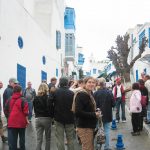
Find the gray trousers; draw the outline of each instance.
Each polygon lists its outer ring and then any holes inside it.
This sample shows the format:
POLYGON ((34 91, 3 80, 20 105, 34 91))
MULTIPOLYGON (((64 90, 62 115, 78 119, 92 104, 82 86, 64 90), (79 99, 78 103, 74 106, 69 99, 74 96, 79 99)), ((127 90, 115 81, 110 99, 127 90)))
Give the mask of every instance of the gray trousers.
POLYGON ((57 145, 58 150, 65 150, 64 141, 64 133, 66 134, 67 144, 67 150, 74 150, 74 124, 65 124, 65 125, 60 123, 56 121, 55 122, 55 134, 57 145))
POLYGON ((38 119, 37 117, 35 121, 35 125, 37 136, 37 141, 36 150, 42 150, 41 146, 42 147, 43 138, 43 134, 45 130, 45 143, 46 141, 45 146, 45 150, 50 150, 50 146, 51 134, 51 118, 49 117, 38 117, 38 119))

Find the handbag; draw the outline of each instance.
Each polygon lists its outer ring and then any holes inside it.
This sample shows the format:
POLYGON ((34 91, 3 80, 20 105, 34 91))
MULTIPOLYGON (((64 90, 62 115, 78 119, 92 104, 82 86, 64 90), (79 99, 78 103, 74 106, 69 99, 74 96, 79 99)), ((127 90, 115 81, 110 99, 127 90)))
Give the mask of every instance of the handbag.
POLYGON ((142 107, 146 107, 147 101, 147 96, 143 96, 142 94, 141 99, 141 103, 142 107))
POLYGON ((106 138, 104 130, 102 121, 102 117, 100 117, 98 121, 98 130, 96 134, 96 143, 102 145, 100 144, 104 144, 106 140, 106 138))

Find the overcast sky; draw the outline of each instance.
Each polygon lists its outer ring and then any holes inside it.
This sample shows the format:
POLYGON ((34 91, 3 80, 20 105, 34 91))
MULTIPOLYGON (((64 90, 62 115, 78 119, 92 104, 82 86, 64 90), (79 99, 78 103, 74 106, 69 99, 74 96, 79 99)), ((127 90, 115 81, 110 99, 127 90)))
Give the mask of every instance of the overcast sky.
POLYGON ((129 28, 133 28, 138 24, 142 24, 146 22, 150 22, 150 0, 66 0, 67 2, 67 6, 69 6, 75 8, 76 16, 76 35, 77 43, 78 45, 83 47, 84 49, 84 53, 86 57, 87 58, 92 52, 96 58, 100 60, 102 60, 106 58, 107 54, 107 50, 113 45, 117 35, 124 35, 129 28))

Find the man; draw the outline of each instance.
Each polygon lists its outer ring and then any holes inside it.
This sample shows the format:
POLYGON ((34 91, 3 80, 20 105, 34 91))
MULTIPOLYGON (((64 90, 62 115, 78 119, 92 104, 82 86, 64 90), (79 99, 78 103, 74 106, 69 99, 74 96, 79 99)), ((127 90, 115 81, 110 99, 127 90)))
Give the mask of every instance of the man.
POLYGON ((36 95, 35 89, 32 88, 32 83, 30 82, 27 83, 27 88, 25 90, 23 96, 24 94, 24 96, 27 100, 29 108, 29 114, 28 118, 31 123, 32 115, 33 105, 33 101, 36 95))
POLYGON ((114 103, 113 96, 112 92, 106 88, 106 80, 104 78, 100 78, 99 80, 99 84, 100 88, 94 93, 94 97, 96 101, 96 105, 98 109, 99 107, 102 113, 102 119, 104 128, 105 136, 106 134, 106 139, 105 143, 104 150, 111 150, 109 144, 110 127, 110 123, 112 120, 112 107, 114 107, 114 103))
POLYGON ((147 119, 146 124, 150 124, 150 76, 149 75, 145 75, 144 79, 145 83, 145 87, 147 88, 148 92, 148 101, 147 114, 147 119))
MULTIPOLYGON (((3 125, 1 115, 1 109, 2 111, 1 102, 1 94, 0 96, 0 135, 3 143, 4 143, 8 140, 7 137, 4 136, 3 131, 3 125)), ((3 84, 0 80, 0 90, 3 86, 3 84)))
POLYGON ((3 94, 3 109, 5 106, 5 104, 8 99, 12 96, 13 92, 13 88, 19 83, 17 79, 15 78, 10 78, 9 80, 9 84, 5 90, 3 94))
POLYGON ((114 98, 116 105, 116 122, 119 123, 120 119, 120 107, 121 105, 122 115, 122 122, 124 123, 126 122, 125 109, 125 93, 123 85, 121 83, 121 78, 117 78, 116 81, 116 86, 114 86, 113 91, 114 98))
POLYGON ((57 89, 56 90, 54 94, 54 110, 55 128, 55 133, 57 141, 57 146, 58 150, 65 150, 64 141, 64 132, 65 132, 67 140, 67 149, 70 150, 74 150, 74 116, 72 111, 71 111, 73 99, 74 94, 73 92, 69 90, 68 83, 68 79, 63 77, 61 77, 59 83, 60 87, 57 89))
POLYGON ((52 79, 51 77, 51 83, 49 83, 48 87, 49 85, 49 88, 50 93, 52 93, 56 90, 56 86, 57 80, 54 76, 52 79))

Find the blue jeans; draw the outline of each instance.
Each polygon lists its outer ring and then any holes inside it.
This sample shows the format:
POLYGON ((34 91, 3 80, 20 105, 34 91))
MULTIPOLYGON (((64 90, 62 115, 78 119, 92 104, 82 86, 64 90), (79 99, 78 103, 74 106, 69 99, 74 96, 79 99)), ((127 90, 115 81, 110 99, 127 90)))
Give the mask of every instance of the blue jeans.
POLYGON ((28 101, 29 113, 28 119, 31 120, 32 118, 32 114, 33 106, 33 102, 32 101, 28 101))
POLYGON ((148 102, 147 113, 147 121, 150 122, 150 101, 148 102))
POLYGON ((106 138, 104 149, 108 149, 109 147, 109 143, 110 129, 110 123, 103 123, 104 129, 105 134, 106 138))
POLYGON ((125 101, 122 100, 122 98, 117 98, 116 101, 116 120, 118 120, 119 122, 120 118, 120 107, 121 105, 122 115, 122 120, 126 120, 125 113, 125 101))
POLYGON ((19 140, 20 150, 25 150, 25 128, 8 128, 8 140, 9 150, 17 150, 17 144, 18 136, 19 134, 19 138, 20 142, 19 140))

